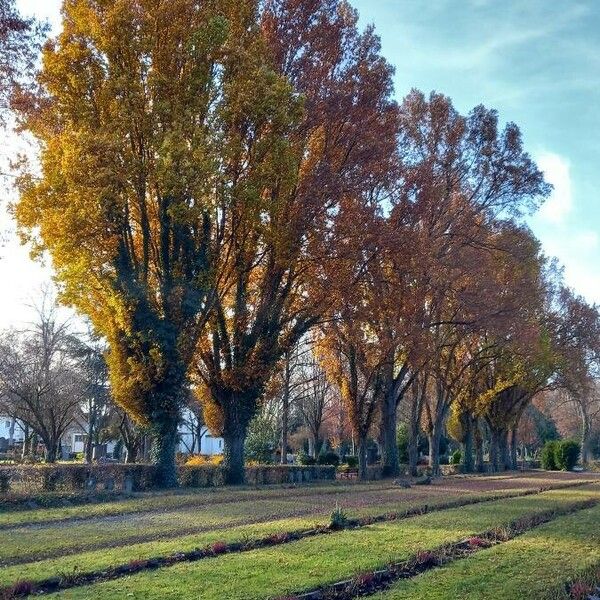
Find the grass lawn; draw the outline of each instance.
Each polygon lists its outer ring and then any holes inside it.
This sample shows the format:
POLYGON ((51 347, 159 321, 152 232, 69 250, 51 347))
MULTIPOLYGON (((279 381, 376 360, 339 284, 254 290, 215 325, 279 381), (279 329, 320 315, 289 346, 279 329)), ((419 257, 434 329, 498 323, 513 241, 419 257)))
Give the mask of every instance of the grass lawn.
POLYGON ((372 596, 374 600, 523 600, 529 599, 544 600, 555 600, 568 597, 564 593, 565 581, 575 580, 591 567, 600 567, 600 505, 545 524, 509 542, 483 551, 469 558, 426 573, 411 580, 401 581, 387 592, 372 596))
POLYGON ((155 599, 188 597, 205 599, 252 600, 305 590, 346 578, 360 572, 376 568, 390 562, 404 559, 423 549, 435 547, 507 523, 524 515, 549 510, 591 497, 600 498, 600 486, 547 492, 538 495, 504 500, 436 512, 402 521, 379 524, 356 530, 348 530, 275 547, 238 554, 225 555, 195 563, 185 563, 162 569, 141 573, 116 580, 64 591, 55 596, 63 598, 142 598, 155 599))
MULTIPOLYGON (((113 504, 120 506, 127 502, 111 503, 105 505, 78 507, 82 509, 105 509, 107 513, 83 514, 85 518, 56 522, 56 509, 45 509, 52 514, 43 522, 44 509, 31 511, 33 518, 30 525, 19 524, 11 528, 5 523, 0 546, 0 566, 37 561, 96 550, 104 556, 111 547, 125 553, 128 546, 157 540, 178 551, 177 538, 213 531, 212 540, 223 538, 223 529, 262 522, 271 522, 284 519, 303 519, 302 527, 310 526, 316 522, 325 523, 334 505, 339 504, 352 516, 380 514, 390 511, 400 511, 424 505, 431 507, 454 500, 482 498, 492 495, 503 495, 547 485, 549 481, 531 477, 483 478, 442 480, 431 486, 416 487, 406 490, 387 482, 363 485, 352 484, 306 488, 227 491, 222 493, 188 494, 160 494, 154 497, 129 500, 138 511, 131 511, 132 507, 125 505, 121 514, 115 515, 113 504), (185 497, 188 504, 178 504, 185 497)), ((13 515, 26 516, 28 510, 13 515)), ((5 577, 0 569, 0 580, 5 577)))

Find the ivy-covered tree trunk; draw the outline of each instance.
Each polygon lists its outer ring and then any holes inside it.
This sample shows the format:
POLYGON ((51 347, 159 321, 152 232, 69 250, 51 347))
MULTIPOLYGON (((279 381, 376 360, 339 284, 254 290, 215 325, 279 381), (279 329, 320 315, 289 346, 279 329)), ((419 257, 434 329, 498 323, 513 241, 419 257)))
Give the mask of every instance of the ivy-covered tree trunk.
POLYGON ((245 472, 244 449, 247 432, 247 426, 234 427, 230 426, 226 430, 223 435, 224 443, 224 457, 223 461, 224 477, 225 483, 229 485, 242 485, 245 481, 245 472))
POLYGON ((179 413, 171 414, 165 414, 157 424, 153 425, 151 429, 152 435, 152 442, 151 457, 152 463, 156 465, 156 483, 158 487, 165 488, 172 488, 178 485, 177 471, 175 457, 178 440, 178 435, 179 413))

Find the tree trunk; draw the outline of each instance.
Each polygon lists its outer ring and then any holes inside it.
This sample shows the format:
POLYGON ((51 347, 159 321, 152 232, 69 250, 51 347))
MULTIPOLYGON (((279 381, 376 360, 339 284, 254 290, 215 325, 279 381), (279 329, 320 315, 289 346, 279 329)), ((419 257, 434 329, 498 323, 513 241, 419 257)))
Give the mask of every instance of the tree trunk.
POLYGON ((156 475, 156 486, 163 488, 172 488, 178 486, 176 463, 175 458, 178 436, 178 423, 179 419, 177 414, 173 415, 164 415, 162 421, 153 427, 151 458, 152 463, 157 466, 156 475))
POLYGON ((124 442, 126 450, 125 457, 125 464, 134 464, 137 460, 137 456, 139 447, 139 443, 136 441, 131 442, 124 442))
POLYGON ((510 457, 509 457, 511 469, 516 471, 518 468, 518 426, 514 426, 511 431, 510 448, 510 457))
POLYGON ((408 427, 409 433, 408 448, 409 470, 409 475, 416 477, 418 474, 418 446, 421 418, 422 404, 424 397, 425 385, 421 390, 418 378, 415 378, 412 385, 412 393, 410 417, 408 427))
POLYGON ((89 431, 86 439, 85 452, 85 462, 89 464, 90 463, 92 462, 93 458, 93 442, 92 437, 89 431))
POLYGON ((315 443, 314 438, 311 433, 308 438, 308 455, 313 458, 315 458, 315 443))
POLYGON ((224 433, 224 458, 223 463, 225 483, 229 485, 242 485, 245 481, 244 454, 244 449, 247 432, 247 427, 240 427, 235 430, 231 430, 224 433))
POLYGON ((289 398, 288 389, 284 390, 282 408, 282 419, 281 424, 282 428, 281 435, 281 452, 280 463, 284 465, 287 464, 288 435, 288 431, 289 407, 289 398))
POLYGON ((22 459, 26 458, 30 453, 31 441, 31 437, 29 425, 25 423, 23 427, 23 443, 21 455, 22 459))
POLYGON ((467 417, 464 421, 465 429, 464 436, 464 440, 462 444, 462 465, 465 473, 472 473, 474 469, 473 460, 473 418, 468 414, 467 417))
POLYGON ((591 425, 589 416, 587 411, 580 407, 581 425, 581 429, 582 433, 581 438, 581 461, 583 465, 587 464, 590 460, 591 456, 590 443, 591 425))
POLYGON ((383 474, 384 477, 397 477, 400 473, 399 457, 397 443, 397 407, 396 400, 392 393, 387 393, 384 398, 383 404, 381 410, 381 420, 380 427, 381 437, 380 441, 382 458, 383 474))
POLYGON ((198 419, 196 436, 197 440, 197 454, 201 455, 201 452, 202 442, 201 442, 203 435, 202 431, 203 427, 203 425, 200 420, 199 421, 198 419))
POLYGON ((475 425, 474 437, 475 449, 475 463, 474 467, 476 472, 481 473, 485 472, 484 456, 483 445, 483 437, 481 433, 480 426, 476 420, 475 425))
POLYGON ((358 478, 361 480, 367 480, 368 476, 367 465, 367 435, 360 435, 359 437, 357 450, 358 454, 358 478))
POLYGON ((46 448, 45 457, 45 461, 48 463, 55 463, 57 459, 58 455, 59 445, 60 447, 60 441, 50 440, 44 440, 44 444, 46 448))
POLYGON ((10 422, 9 433, 9 438, 8 443, 10 449, 14 446, 14 435, 16 424, 16 419, 13 417, 10 422))
POLYGON ((440 444, 443 427, 444 415, 440 414, 436 418, 432 425, 432 429, 428 435, 429 445, 429 467, 433 476, 439 476, 440 472, 440 444))
POLYGON ((490 428, 490 442, 489 455, 490 471, 494 473, 499 472, 500 468, 499 453, 499 443, 498 434, 495 430, 490 428))
POLYGON ((511 469, 511 465, 509 448, 508 439, 508 430, 502 430, 498 432, 499 462, 499 466, 502 471, 511 469))

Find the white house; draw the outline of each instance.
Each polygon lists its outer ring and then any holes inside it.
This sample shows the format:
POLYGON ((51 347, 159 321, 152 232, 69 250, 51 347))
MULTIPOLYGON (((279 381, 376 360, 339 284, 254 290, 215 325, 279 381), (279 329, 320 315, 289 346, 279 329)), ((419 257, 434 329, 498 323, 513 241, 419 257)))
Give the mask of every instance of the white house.
POLYGON ((9 447, 15 444, 19 444, 23 442, 23 431, 16 420, 7 416, 0 415, 0 451, 4 451, 9 447))
POLYGON ((197 419, 193 412, 188 409, 185 409, 182 416, 182 420, 178 428, 179 439, 178 451, 184 453, 191 453, 207 455, 215 455, 223 453, 223 439, 220 437, 214 437, 210 432, 207 427, 203 425, 199 428, 197 419))

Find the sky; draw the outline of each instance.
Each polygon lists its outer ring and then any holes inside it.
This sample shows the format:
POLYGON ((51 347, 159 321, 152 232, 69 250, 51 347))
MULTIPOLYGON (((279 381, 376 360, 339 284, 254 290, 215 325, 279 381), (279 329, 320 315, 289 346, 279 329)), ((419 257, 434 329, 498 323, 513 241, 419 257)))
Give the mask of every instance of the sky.
MULTIPOLYGON (((538 213, 529 220, 547 255, 556 256, 563 266, 566 283, 592 302, 600 302, 600 0, 392 0, 351 0, 361 15, 361 25, 373 24, 381 37, 383 54, 396 68, 396 92, 399 100, 413 88, 447 94, 464 114, 479 103, 497 109, 502 122, 514 121, 521 127, 526 147, 555 188, 553 194, 538 213)), ((50 267, 31 263, 27 252, 14 237, 8 217, 0 213, 0 225, 5 231, 5 242, 0 251, 0 280, 5 284, 0 299, 0 327, 28 320, 31 305, 40 288, 51 276, 50 267)), ((47 19, 58 29, 60 0, 16 0, 22 12, 47 19)))

